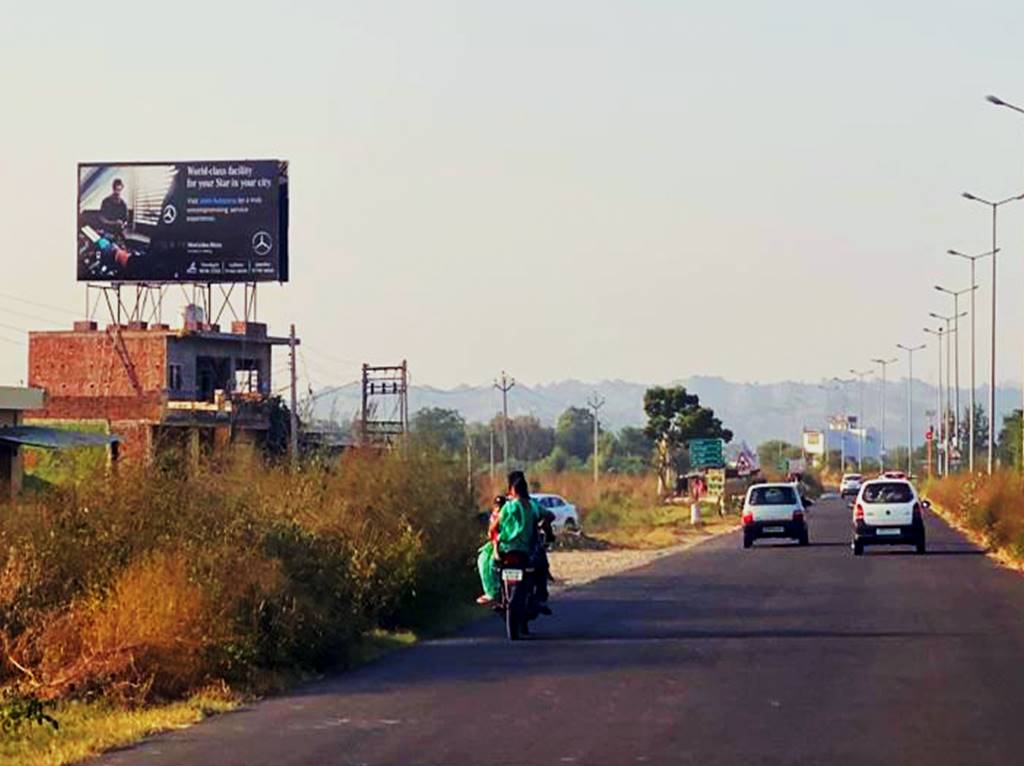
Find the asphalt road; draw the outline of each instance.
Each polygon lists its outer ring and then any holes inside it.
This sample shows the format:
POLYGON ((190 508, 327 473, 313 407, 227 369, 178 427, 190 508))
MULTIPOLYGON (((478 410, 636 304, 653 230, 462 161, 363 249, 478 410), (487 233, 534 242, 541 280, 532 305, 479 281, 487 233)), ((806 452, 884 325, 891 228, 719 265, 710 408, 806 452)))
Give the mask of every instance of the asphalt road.
POLYGON ((625 574, 559 596, 554 617, 540 622, 533 640, 507 644, 498 619, 482 621, 453 638, 429 642, 352 673, 102 758, 104 766, 180 765, 241 766, 386 765, 623 764, 1012 764, 1024 762, 1024 577, 999 568, 934 516, 927 516, 930 554, 919 556, 904 548, 870 550, 854 559, 848 546, 849 510, 835 499, 811 510, 811 547, 762 542, 745 552, 736 533, 625 574))

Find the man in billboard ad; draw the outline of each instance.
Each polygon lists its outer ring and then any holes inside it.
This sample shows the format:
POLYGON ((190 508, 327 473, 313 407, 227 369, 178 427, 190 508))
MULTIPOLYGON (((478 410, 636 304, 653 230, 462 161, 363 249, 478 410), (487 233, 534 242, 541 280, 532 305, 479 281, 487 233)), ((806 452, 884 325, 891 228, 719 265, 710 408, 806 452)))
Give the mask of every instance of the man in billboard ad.
POLYGON ((79 281, 128 282, 230 282, 287 281, 287 164, 277 160, 253 161, 209 161, 178 163, 85 163, 78 166, 78 251, 77 274, 79 281))

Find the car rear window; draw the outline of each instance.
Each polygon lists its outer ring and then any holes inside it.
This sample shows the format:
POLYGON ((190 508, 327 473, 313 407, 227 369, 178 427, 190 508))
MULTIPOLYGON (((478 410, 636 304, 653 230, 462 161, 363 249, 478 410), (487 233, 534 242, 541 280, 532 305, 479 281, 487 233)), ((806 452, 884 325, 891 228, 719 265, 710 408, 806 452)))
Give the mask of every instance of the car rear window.
POLYGON ((863 491, 862 498, 865 503, 908 503, 914 499, 913 492, 909 484, 905 482, 880 482, 866 485, 863 491))
POLYGON ((752 505, 794 505, 798 502, 796 494, 792 486, 769 486, 767 487, 755 487, 751 492, 749 503, 752 505))
POLYGON ((859 474, 849 474, 845 476, 844 475, 844 480, 858 480, 858 481, 863 477, 859 474))

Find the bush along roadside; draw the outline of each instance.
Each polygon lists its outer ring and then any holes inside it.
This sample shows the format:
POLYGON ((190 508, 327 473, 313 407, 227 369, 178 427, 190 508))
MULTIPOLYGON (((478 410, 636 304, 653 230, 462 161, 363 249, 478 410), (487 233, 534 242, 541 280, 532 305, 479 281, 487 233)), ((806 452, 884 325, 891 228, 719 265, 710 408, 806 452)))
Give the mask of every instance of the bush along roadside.
POLYGON ((0 510, 0 684, 6 695, 0 707, 4 728, 14 734, 26 723, 52 725, 48 706, 58 701, 96 699, 128 706, 181 699, 219 683, 249 694, 278 686, 284 678, 351 664, 365 638, 382 628, 428 629, 442 617, 448 604, 469 599, 475 585, 471 560, 480 535, 463 472, 430 450, 384 453, 352 452, 336 464, 311 464, 294 471, 268 464, 244 452, 225 456, 196 472, 186 472, 173 460, 146 467, 124 467, 116 474, 30 494, 0 510))

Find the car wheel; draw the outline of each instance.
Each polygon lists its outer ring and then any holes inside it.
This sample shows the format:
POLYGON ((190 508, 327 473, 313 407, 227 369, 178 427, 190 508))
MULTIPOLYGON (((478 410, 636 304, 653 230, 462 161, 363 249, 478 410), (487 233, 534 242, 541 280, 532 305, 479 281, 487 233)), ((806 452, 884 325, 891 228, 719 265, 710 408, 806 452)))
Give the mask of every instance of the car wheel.
POLYGON ((805 529, 799 538, 799 546, 805 546, 809 545, 809 534, 805 529))
POLYGON ((859 540, 855 540, 852 545, 853 555, 857 556, 861 556, 864 551, 864 547, 863 542, 859 540))
POLYGON ((748 549, 752 547, 753 542, 753 538, 747 534, 743 534, 743 548, 748 549))
POLYGON ((918 539, 916 543, 915 548, 917 554, 926 554, 926 542, 925 538, 922 534, 918 539))

